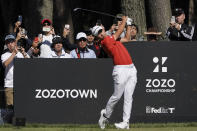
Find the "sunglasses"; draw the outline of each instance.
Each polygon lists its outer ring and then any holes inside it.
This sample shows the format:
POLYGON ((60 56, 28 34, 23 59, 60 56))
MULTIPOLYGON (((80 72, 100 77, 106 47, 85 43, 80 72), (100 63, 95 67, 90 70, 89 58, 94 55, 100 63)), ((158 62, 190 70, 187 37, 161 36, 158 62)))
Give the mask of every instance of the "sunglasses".
POLYGON ((7 42, 5 43, 9 44, 15 42, 15 40, 13 39, 9 39, 5 41, 7 42))
POLYGON ((48 23, 43 23, 43 26, 50 26, 50 24, 48 23))
POLYGON ((34 50, 38 50, 40 48, 38 47, 34 47, 34 50))
POLYGON ((180 8, 176 8, 175 11, 182 11, 182 9, 180 8))
POLYGON ((84 41, 84 42, 88 40, 85 38, 80 38, 79 41, 84 41))

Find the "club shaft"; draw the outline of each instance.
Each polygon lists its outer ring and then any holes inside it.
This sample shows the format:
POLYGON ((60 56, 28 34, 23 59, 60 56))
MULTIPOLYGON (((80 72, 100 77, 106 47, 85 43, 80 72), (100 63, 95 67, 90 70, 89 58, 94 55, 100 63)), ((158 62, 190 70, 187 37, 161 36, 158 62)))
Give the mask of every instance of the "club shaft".
POLYGON ((112 15, 108 13, 97 11, 87 9, 79 8, 77 9, 81 10, 86 11, 99 14, 112 17, 116 18, 120 18, 114 15, 112 15))

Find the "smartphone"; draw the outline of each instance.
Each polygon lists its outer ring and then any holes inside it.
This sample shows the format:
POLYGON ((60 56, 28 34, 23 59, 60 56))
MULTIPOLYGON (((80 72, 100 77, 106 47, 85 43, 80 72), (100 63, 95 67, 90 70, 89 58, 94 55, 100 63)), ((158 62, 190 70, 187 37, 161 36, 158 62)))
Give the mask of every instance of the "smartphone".
POLYGON ((132 25, 133 21, 133 19, 129 18, 127 20, 127 25, 130 26, 132 25))
POLYGON ((172 16, 171 19, 171 23, 176 23, 175 16, 172 16))
POLYGON ((27 31, 23 28, 21 30, 21 35, 25 35, 26 36, 27 35, 27 31))
POLYGON ((38 38, 42 39, 40 38, 43 38, 43 36, 44 35, 40 34, 39 33, 38 38))
POLYGON ((66 27, 64 28, 69 30, 70 29, 70 25, 68 24, 67 24, 64 26, 66 27))
POLYGON ((22 19, 23 19, 21 15, 18 16, 18 20, 21 24, 22 23, 22 19))

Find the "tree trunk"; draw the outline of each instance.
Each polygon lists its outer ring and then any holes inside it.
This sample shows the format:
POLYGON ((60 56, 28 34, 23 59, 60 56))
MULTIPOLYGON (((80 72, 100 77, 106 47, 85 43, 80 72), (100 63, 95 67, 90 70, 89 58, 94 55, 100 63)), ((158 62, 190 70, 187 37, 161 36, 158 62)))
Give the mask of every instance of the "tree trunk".
POLYGON ((53 0, 42 0, 42 5, 39 10, 40 10, 41 18, 46 18, 51 20, 52 22, 53 20, 53 0))
POLYGON ((190 0, 189 3, 189 24, 190 26, 193 22, 192 19, 193 21, 194 11, 194 0, 190 0))
POLYGON ((139 26, 139 33, 138 33, 140 36, 143 35, 146 30, 147 30, 146 25, 145 7, 145 5, 144 0, 121 0, 122 12, 124 14, 128 16, 133 19, 135 24, 139 26))
POLYGON ((55 7, 54 5, 54 18, 53 16, 55 28, 57 34, 62 35, 63 29, 65 25, 65 24, 69 24, 70 26, 71 32, 69 36, 69 39, 71 43, 74 43, 74 32, 73 23, 71 11, 72 9, 70 0, 56 0, 54 3, 55 7))
POLYGON ((74 29, 72 15, 71 10, 69 7, 68 14, 68 20, 65 22, 68 23, 70 25, 71 33, 70 31, 69 39, 71 43, 74 43, 74 29))
POLYGON ((148 10, 150 17, 151 25, 157 29, 157 31, 162 32, 164 36, 169 25, 172 14, 170 2, 170 0, 148 0, 147 3, 148 10))
POLYGON ((193 25, 197 23, 197 10, 195 10, 195 8, 197 5, 197 0, 190 0, 189 3, 189 25, 193 25))

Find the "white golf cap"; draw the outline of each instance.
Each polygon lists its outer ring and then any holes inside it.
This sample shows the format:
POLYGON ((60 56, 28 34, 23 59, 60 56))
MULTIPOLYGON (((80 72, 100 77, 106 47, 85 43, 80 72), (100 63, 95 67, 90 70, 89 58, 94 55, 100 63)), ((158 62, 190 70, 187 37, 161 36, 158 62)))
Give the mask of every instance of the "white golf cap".
POLYGON ((92 34, 95 36, 97 36, 99 31, 103 29, 102 26, 94 26, 92 30, 92 34))
POLYGON ((82 38, 86 38, 87 40, 87 35, 83 32, 81 32, 77 34, 76 39, 77 40, 81 39, 82 38))

